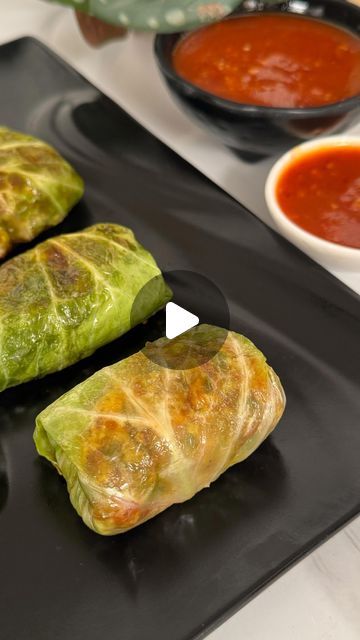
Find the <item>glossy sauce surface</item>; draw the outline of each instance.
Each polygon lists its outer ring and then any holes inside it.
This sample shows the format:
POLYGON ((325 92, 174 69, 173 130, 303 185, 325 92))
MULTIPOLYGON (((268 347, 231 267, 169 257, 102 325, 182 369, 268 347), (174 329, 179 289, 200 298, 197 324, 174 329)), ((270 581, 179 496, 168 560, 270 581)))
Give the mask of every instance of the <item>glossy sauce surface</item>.
POLYGON ((287 167, 279 179, 276 192, 277 200, 281 208, 288 218, 307 231, 326 240, 343 245, 360 249, 360 147, 345 147, 319 149, 307 153, 300 157, 287 167))
POLYGON ((257 14, 228 19, 193 32, 183 38, 174 50, 173 59, 174 68, 180 76, 203 89, 220 97, 247 104, 289 108, 318 106, 339 101, 360 93, 360 38, 340 28, 314 19, 291 15, 257 14))

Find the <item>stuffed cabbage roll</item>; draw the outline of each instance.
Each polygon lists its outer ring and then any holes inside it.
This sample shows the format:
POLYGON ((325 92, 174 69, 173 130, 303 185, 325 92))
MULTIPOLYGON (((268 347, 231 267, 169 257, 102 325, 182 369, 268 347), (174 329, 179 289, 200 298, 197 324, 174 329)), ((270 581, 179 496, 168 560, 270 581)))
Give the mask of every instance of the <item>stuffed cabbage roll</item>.
POLYGON ((285 398, 280 381, 260 351, 245 337, 213 326, 201 325, 170 341, 163 338, 149 345, 142 351, 116 364, 103 369, 53 403, 38 416, 34 436, 38 453, 47 458, 65 478, 72 504, 88 526, 100 534, 109 535, 123 532, 144 522, 173 504, 185 501, 212 482, 229 467, 241 461, 251 454, 276 426, 284 410, 285 398), (216 344, 219 349, 215 356, 201 365, 179 370, 156 364, 155 360, 164 362, 188 353, 201 355, 216 350, 216 344))
POLYGON ((115 339, 127 331, 135 324, 143 321, 165 305, 171 294, 153 258, 136 240, 131 230, 116 224, 97 224, 80 232, 51 238, 32 249, 6 262, 0 268, 0 390, 64 368, 91 354, 99 347, 115 339), (149 283, 144 296, 136 296, 149 283), (136 298, 136 317, 132 313, 132 307, 136 298))
POLYGON ((15 244, 27 242, 33 239, 44 230, 61 222, 82 196, 84 191, 83 181, 71 166, 49 145, 34 137, 0 127, 0 258, 4 257, 15 244))

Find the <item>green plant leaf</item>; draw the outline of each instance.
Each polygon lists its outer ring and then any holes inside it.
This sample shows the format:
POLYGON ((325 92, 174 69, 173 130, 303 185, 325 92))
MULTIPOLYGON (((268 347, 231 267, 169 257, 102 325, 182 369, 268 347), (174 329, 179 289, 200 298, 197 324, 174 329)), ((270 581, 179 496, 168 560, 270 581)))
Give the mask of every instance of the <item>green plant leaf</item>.
POLYGON ((112 24, 139 30, 150 30, 160 32, 173 32, 185 29, 189 29, 199 25, 208 23, 228 15, 234 8, 240 4, 239 0, 211 0, 207 2, 203 0, 54 0, 58 3, 72 7, 90 14, 112 24))

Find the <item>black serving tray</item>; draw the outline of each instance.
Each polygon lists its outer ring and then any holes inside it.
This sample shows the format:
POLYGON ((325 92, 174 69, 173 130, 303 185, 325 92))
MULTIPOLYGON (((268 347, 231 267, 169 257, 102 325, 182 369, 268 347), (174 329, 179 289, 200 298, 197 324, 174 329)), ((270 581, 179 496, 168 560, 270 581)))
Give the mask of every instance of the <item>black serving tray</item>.
POLYGON ((64 482, 46 462, 38 458, 32 440, 35 416, 59 395, 101 367, 111 363, 140 348, 148 338, 157 335, 158 317, 68 370, 11 390, 0 395, 0 612, 1 640, 97 640, 108 638, 131 640, 186 640, 202 637, 282 572, 360 512, 359 452, 360 448, 360 303, 356 295, 276 234, 144 130, 133 119, 36 41, 25 38, 0 47, 0 123, 40 136, 56 146, 77 168, 87 183, 85 198, 53 233, 76 230, 96 221, 115 221, 129 226, 154 254, 164 270, 188 269, 209 277, 223 292, 229 303, 232 327, 250 337, 266 354, 283 381, 288 400, 287 411, 277 430, 249 460, 229 470, 212 486, 187 503, 175 507, 125 535, 105 539, 88 530, 71 507, 64 482))

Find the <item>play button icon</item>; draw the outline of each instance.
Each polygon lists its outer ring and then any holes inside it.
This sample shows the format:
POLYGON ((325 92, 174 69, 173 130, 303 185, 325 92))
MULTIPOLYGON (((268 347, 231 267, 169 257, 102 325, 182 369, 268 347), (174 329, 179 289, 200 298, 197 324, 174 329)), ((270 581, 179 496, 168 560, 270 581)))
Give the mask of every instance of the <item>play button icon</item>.
POLYGON ((173 339, 199 324, 199 317, 173 302, 169 302, 166 306, 166 337, 169 339, 173 339))
MULTIPOLYGON (((184 370, 203 365, 214 357, 221 349, 223 344, 226 339, 230 321, 229 310, 225 297, 216 284, 204 275, 188 270, 183 269, 164 272, 163 275, 173 294, 172 300, 167 303, 164 311, 160 311, 151 318, 147 327, 147 342, 141 352, 156 365, 170 369, 184 370), (204 335, 203 325, 214 325, 225 329, 216 340, 201 342, 204 335), (165 344, 169 346, 164 349, 165 344)), ((148 305, 149 299, 159 287, 159 279, 157 275, 143 287, 134 300, 131 312, 131 326, 136 327, 143 316, 143 308, 148 305)))

